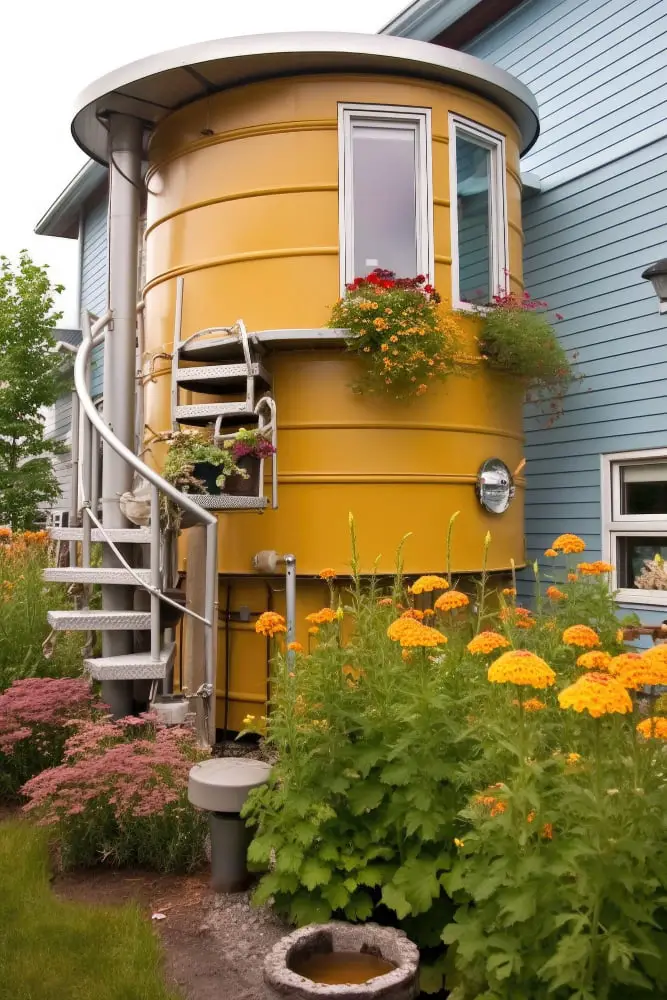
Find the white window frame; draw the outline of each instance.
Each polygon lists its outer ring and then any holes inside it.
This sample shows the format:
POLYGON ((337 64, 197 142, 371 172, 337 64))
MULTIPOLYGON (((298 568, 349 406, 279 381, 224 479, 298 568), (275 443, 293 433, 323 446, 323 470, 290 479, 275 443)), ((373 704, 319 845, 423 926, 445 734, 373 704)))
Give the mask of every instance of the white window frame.
POLYGON ((459 296, 459 278, 458 203, 456 150, 456 140, 458 136, 465 137, 491 151, 490 186, 489 190, 491 218, 490 233, 490 278, 492 282, 491 295, 507 293, 508 287, 508 237, 506 175, 506 153, 504 136, 480 124, 458 115, 449 113, 449 161, 450 191, 452 302, 454 309, 468 311, 478 311, 485 307, 462 301, 459 296))
POLYGON ((422 273, 434 282, 433 199, 431 141, 431 112, 429 108, 351 103, 339 103, 338 108, 339 175, 339 250, 341 295, 345 290, 345 285, 354 279, 354 221, 352 158, 352 126, 358 122, 378 126, 384 123, 392 127, 403 127, 417 133, 415 168, 417 247, 417 274, 422 273))
POLYGON ((628 466, 667 462, 667 448, 607 454, 601 455, 602 550, 602 558, 614 566, 611 576, 612 589, 618 590, 617 599, 619 603, 624 604, 667 606, 667 591, 645 590, 630 588, 618 589, 617 560, 618 538, 648 535, 664 536, 667 541, 667 514, 660 520, 651 515, 627 515, 621 513, 621 469, 628 466))

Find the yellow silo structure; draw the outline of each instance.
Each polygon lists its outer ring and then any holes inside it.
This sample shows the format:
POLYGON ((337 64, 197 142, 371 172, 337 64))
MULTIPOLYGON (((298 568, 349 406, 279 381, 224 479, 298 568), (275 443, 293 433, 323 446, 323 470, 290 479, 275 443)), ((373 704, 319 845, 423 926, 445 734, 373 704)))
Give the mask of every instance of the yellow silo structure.
MULTIPOLYGON (((487 301, 508 278, 511 291, 522 290, 521 183, 518 158, 537 136, 536 104, 527 90, 507 74, 476 59, 429 44, 391 37, 304 34, 229 40, 164 55, 133 87, 117 88, 123 99, 170 105, 169 113, 155 112, 148 150, 144 349, 155 365, 144 389, 144 418, 152 436, 172 429, 175 405, 215 402, 217 394, 174 389, 171 356, 176 332, 182 343, 200 331, 229 325, 242 318, 269 377, 277 416, 278 509, 219 513, 220 626, 218 648, 218 725, 239 729, 243 715, 261 708, 267 692, 267 648, 252 626, 257 612, 284 606, 284 575, 260 577, 253 570, 253 557, 260 549, 294 554, 298 581, 297 638, 306 643, 305 613, 319 608, 329 595, 317 574, 326 565, 343 578, 349 571, 349 511, 355 517, 364 572, 391 572, 399 539, 412 532, 404 552, 406 574, 443 571, 448 518, 458 509, 452 568, 457 575, 480 571, 484 534, 492 532, 487 569, 503 574, 523 560, 523 479, 517 475, 515 499, 500 516, 482 507, 476 491, 480 467, 492 457, 515 471, 522 461, 522 386, 517 380, 477 363, 410 402, 350 391, 360 362, 337 332, 327 328, 332 307, 353 275, 379 267, 427 274, 442 296, 443 308, 461 310, 467 352, 475 354, 478 324, 469 300, 487 301)), ((163 453, 158 445, 151 451, 159 465, 163 453)))

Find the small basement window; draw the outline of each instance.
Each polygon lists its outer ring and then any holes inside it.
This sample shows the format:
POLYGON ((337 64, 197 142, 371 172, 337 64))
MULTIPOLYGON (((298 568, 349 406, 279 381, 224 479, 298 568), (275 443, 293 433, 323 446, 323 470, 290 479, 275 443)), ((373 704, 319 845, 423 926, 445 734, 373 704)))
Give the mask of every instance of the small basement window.
POLYGON ((619 600, 624 603, 667 604, 667 590, 641 588, 635 583, 647 562, 657 555, 667 561, 667 450, 646 451, 603 456, 603 542, 604 558, 615 566, 613 585, 620 590, 619 600))
POLYGON ((450 114, 449 136, 452 236, 453 303, 455 307, 466 308, 491 304, 494 295, 505 291, 507 284, 507 222, 505 176, 505 149, 503 136, 475 123, 450 114))
POLYGON ((413 277, 418 274, 433 275, 432 248, 430 141, 430 113, 428 109, 367 105, 339 105, 339 186, 341 285, 351 282, 356 277, 365 276, 378 267, 395 272, 400 277, 413 277))

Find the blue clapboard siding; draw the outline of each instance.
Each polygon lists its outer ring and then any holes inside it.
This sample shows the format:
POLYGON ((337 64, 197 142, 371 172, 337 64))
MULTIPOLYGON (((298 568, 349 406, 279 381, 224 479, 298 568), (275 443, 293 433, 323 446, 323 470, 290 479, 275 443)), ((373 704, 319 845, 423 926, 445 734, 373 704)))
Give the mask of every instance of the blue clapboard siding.
MULTIPOLYGON (((89 310, 98 316, 103 314, 107 309, 108 285, 107 218, 107 199, 106 194, 100 200, 86 207, 84 216, 81 270, 81 308, 89 310)), ((100 398, 103 390, 103 347, 98 347, 93 354, 92 381, 91 385, 93 398, 100 398)))
MULTIPOLYGON (((527 548, 530 559, 538 557, 559 532, 575 531, 587 541, 590 559, 601 555, 600 490, 601 454, 667 446, 667 322, 658 315, 655 297, 640 275, 646 264, 667 254, 667 138, 662 124, 667 112, 667 21, 664 0, 529 0, 469 44, 466 50, 509 71, 529 86, 539 101, 542 132, 536 146, 522 161, 522 170, 533 171, 542 179, 542 192, 524 200, 525 280, 530 291, 566 317, 557 327, 564 347, 578 354, 579 371, 585 376, 569 393, 562 418, 552 429, 531 409, 526 411, 527 548)), ((667 612, 652 608, 648 605, 630 607, 648 621, 661 621, 667 612)), ((531 588, 527 576, 522 586, 526 596, 531 588)))

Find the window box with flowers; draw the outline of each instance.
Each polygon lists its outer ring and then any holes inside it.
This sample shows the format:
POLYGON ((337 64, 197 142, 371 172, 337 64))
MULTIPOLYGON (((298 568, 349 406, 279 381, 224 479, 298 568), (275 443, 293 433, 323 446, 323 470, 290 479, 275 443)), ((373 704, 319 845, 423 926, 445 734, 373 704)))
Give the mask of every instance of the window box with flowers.
POLYGON ((355 392, 383 393, 400 400, 422 395, 436 382, 441 381, 456 370, 460 331, 456 320, 441 309, 439 295, 424 275, 408 278, 397 278, 393 272, 377 268, 365 278, 358 277, 346 286, 346 295, 337 302, 332 311, 329 327, 349 330, 347 348, 363 361, 362 374, 353 386, 355 392))
POLYGON ((261 470, 263 461, 275 454, 276 449, 261 430, 241 428, 233 437, 225 442, 225 449, 230 452, 235 466, 237 470, 226 478, 224 486, 224 492, 229 495, 238 496, 259 496, 261 491, 261 470))

